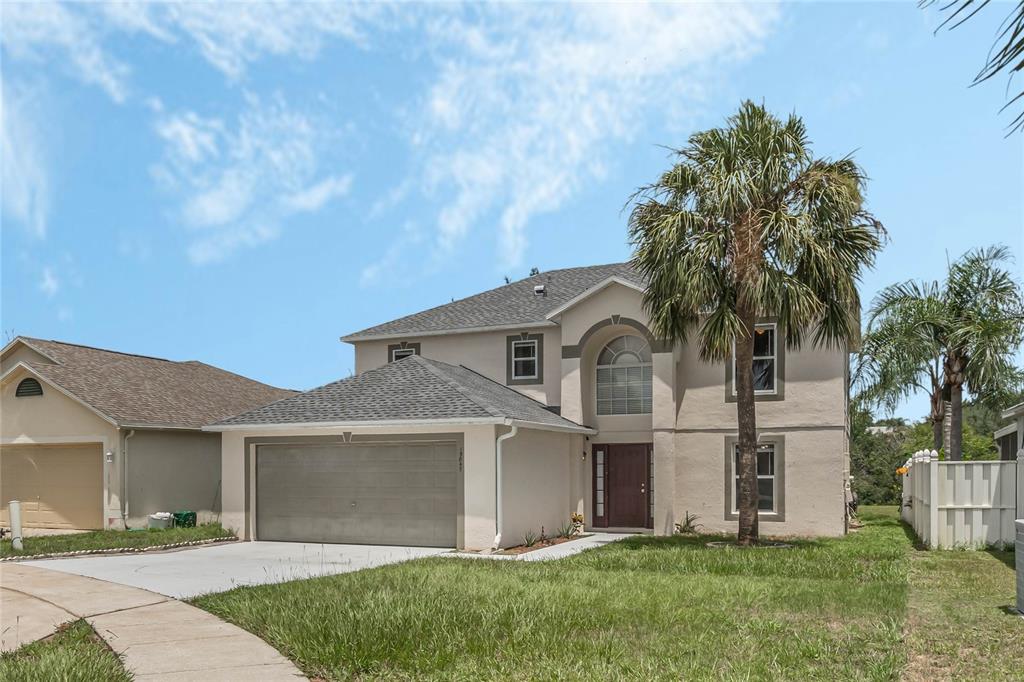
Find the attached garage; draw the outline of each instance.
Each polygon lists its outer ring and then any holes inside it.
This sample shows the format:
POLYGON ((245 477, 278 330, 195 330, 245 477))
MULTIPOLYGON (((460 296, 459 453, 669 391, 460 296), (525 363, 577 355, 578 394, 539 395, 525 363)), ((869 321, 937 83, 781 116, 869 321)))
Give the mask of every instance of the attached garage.
POLYGON ((527 531, 552 533, 583 507, 582 452, 591 429, 565 419, 538 402, 466 368, 411 355, 380 367, 279 401, 204 428, 222 433, 223 524, 247 540, 450 547, 478 550, 519 544, 527 531))
POLYGON ((459 448, 455 442, 396 443, 327 445, 283 444, 263 445, 256 447, 256 534, 259 540, 456 547, 458 514, 459 448))
POLYGON ((9 526, 8 501, 18 500, 22 503, 23 526, 34 528, 103 529, 103 454, 101 444, 68 445, 7 445, 0 447, 0 497, 3 507, 0 511, 0 525, 9 526))

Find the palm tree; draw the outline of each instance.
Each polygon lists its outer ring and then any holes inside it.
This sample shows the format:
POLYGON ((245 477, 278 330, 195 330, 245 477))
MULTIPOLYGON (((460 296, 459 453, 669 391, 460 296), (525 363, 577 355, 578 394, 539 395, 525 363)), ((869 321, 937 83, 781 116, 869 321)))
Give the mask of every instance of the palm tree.
POLYGON ((909 345, 902 351, 892 351, 893 341, 873 335, 893 319, 902 318, 902 326, 912 327, 919 336, 930 338, 942 359, 942 388, 944 403, 944 443, 947 460, 958 461, 962 458, 963 391, 965 387, 984 404, 994 404, 1021 385, 1022 374, 1013 364, 1013 357, 1024 338, 1024 295, 1012 275, 1003 265, 1010 260, 1010 251, 1003 246, 970 251, 949 267, 945 282, 926 284, 910 281, 892 285, 883 290, 873 302, 867 338, 878 341, 869 347, 866 343, 864 353, 875 353, 872 362, 884 367, 893 384, 899 384, 900 372, 890 358, 915 353, 909 345))
POLYGON ((857 400, 868 408, 880 407, 891 415, 906 398, 921 390, 929 395, 930 407, 928 419, 933 429, 933 447, 937 450, 942 448, 944 419, 946 414, 944 397, 946 385, 943 361, 943 350, 938 331, 931 323, 943 305, 938 282, 926 284, 912 284, 915 294, 907 300, 881 309, 873 308, 852 373, 851 382, 855 388, 857 400))
POLYGON ((873 262, 884 235, 882 225, 863 208, 864 175, 850 157, 834 160, 813 158, 803 121, 794 115, 783 121, 748 100, 723 126, 691 135, 686 147, 675 152, 676 163, 653 184, 640 188, 632 197, 629 224, 634 266, 649 280, 643 301, 656 335, 684 344, 693 330, 697 332, 701 359, 719 363, 735 357, 739 453, 739 543, 757 543, 756 418, 753 367, 754 331, 758 316, 773 315, 789 347, 798 348, 808 333, 814 345, 842 346, 859 333, 859 300, 857 285, 861 271, 873 262))

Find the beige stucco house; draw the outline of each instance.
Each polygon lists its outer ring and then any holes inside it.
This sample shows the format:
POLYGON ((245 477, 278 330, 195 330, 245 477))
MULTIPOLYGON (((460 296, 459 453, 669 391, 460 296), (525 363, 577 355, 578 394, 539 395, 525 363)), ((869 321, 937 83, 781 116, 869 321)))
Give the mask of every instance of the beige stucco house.
POLYGON ((220 508, 220 435, 201 431, 202 425, 292 394, 199 362, 178 362, 41 339, 16 337, 0 353, 0 526, 8 526, 8 501, 21 500, 25 527, 103 529, 146 526, 146 516, 157 511, 196 510, 201 521, 218 516, 220 508))
MULTIPOLYGON (((555 530, 575 512, 584 514, 587 529, 632 529, 667 534, 690 512, 706 530, 736 531, 736 414, 731 365, 702 363, 693 346, 669 343, 653 335, 641 302, 644 280, 626 263, 552 271, 342 337, 355 347, 356 376, 206 427, 223 433, 223 521, 253 539, 440 545, 475 549, 520 544, 526 531, 555 530)), ((786 349, 774 322, 768 317, 757 328, 755 364, 758 406, 761 527, 765 534, 835 536, 845 533, 848 490, 847 349, 786 349)))

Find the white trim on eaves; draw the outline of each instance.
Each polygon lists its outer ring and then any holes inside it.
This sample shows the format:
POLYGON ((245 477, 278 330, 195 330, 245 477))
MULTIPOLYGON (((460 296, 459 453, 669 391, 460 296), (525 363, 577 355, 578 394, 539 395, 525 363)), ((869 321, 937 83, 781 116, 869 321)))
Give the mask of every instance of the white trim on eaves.
POLYGON ((78 403, 102 419, 115 427, 119 426, 115 419, 105 414, 87 402, 43 375, 30 366, 23 362, 18 362, 0 377, 0 383, 6 383, 16 370, 23 369, 37 379, 54 389, 63 394, 70 399, 78 403))
POLYGON ((393 333, 371 334, 364 334, 360 332, 340 337, 341 341, 351 343, 366 341, 379 341, 401 339, 409 339, 423 337, 514 330, 527 330, 531 329, 558 326, 554 322, 540 320, 535 322, 460 328, 442 329, 423 331, 411 330, 393 333))
POLYGON ((613 284, 618 284, 634 290, 643 294, 644 287, 619 276, 615 275, 609 277, 589 288, 547 314, 545 319, 552 320, 571 308, 575 306, 591 296, 596 294, 613 284))

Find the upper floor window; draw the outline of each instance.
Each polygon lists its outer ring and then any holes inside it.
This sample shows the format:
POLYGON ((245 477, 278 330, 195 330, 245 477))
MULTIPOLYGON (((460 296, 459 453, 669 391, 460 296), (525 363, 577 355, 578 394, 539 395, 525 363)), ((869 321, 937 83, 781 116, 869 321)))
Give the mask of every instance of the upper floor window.
POLYGON ((43 391, 41 385, 35 378, 25 378, 20 382, 16 388, 15 396, 20 397, 43 396, 43 391))
MULTIPOLYGON (((755 324, 753 358, 753 378, 755 395, 762 394, 775 394, 777 390, 778 373, 777 352, 777 327, 775 323, 755 324)), ((735 343, 734 345, 732 394, 736 396, 735 367, 735 343)))
POLYGON ((415 350, 410 348, 404 349, 396 349, 392 351, 391 357, 391 361, 396 361, 404 358, 410 356, 415 355, 415 350))
POLYGON ((652 413, 652 379, 653 373, 651 351, 648 342, 640 337, 627 335, 614 338, 598 355, 596 375, 597 403, 597 415, 607 415, 648 414, 652 413))
POLYGON ((538 377, 538 344, 537 340, 531 339, 529 340, 518 340, 512 342, 512 376, 513 380, 534 379, 538 377))
POLYGON ((388 346, 388 362, 394 362, 412 355, 416 355, 420 354, 420 343, 401 343, 388 346))
POLYGON ((506 385, 538 385, 543 383, 543 374, 544 338, 543 334, 524 333, 506 336, 506 385))

